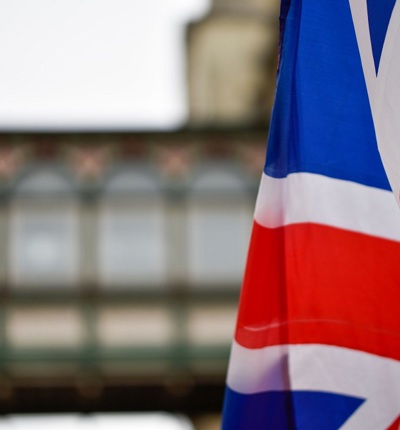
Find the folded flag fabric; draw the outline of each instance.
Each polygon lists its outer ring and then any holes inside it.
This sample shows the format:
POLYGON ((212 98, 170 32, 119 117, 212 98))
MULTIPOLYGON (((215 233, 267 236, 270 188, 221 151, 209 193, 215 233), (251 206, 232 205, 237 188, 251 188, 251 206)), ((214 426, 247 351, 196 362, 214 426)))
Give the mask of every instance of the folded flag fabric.
POLYGON ((400 210, 399 205, 400 179, 400 0, 282 0, 280 56, 275 103, 271 119, 265 168, 261 180, 228 373, 222 426, 223 430, 336 430, 397 430, 400 426, 400 210))

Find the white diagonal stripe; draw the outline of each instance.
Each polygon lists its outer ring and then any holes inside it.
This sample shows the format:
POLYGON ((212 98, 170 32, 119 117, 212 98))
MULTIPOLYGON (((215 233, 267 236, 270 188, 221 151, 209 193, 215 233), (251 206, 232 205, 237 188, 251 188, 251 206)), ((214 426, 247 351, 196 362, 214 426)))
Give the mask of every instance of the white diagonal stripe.
POLYGON ((355 30, 362 64, 370 102, 372 104, 375 97, 376 73, 371 42, 368 15, 367 0, 349 0, 355 30))
POLYGON ((400 45, 400 1, 396 2, 391 16, 382 50, 379 67, 377 76, 375 69, 369 27, 368 12, 366 0, 349 0, 367 87, 377 139, 378 147, 385 170, 396 200, 400 205, 400 74, 400 57, 398 49, 400 45))

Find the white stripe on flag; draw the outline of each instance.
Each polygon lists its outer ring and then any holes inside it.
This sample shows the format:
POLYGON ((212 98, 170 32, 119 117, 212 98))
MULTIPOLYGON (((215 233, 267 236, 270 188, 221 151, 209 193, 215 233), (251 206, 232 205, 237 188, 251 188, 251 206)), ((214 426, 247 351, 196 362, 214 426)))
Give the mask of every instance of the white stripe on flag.
POLYGON ((379 150, 388 178, 396 199, 400 205, 400 148, 398 144, 398 138, 400 131, 400 88, 398 84, 400 69, 400 57, 397 52, 400 41, 400 2, 395 2, 384 43, 377 75, 375 68, 370 34, 367 4, 366 0, 349 0, 355 29, 366 83, 375 127, 379 150))
POLYGON ((267 391, 280 391, 289 389, 287 360, 288 352, 288 345, 283 345, 271 346, 258 349, 250 349, 243 347, 234 341, 232 345, 231 355, 227 377, 227 385, 232 389, 243 394, 252 394, 267 391))
POLYGON ((396 204, 393 194, 389 191, 363 185, 353 182, 330 178, 322 175, 307 173, 294 173, 284 178, 274 178, 263 174, 261 181, 255 212, 255 221, 265 227, 274 228, 297 223, 315 223, 352 231, 391 240, 400 241, 400 210, 396 204))
POLYGON ((377 356, 367 353, 340 347, 324 345, 284 345, 253 349, 245 348, 234 342, 229 366, 227 384, 232 390, 242 394, 253 394, 278 390, 288 390, 288 378, 290 378, 290 389, 294 391, 304 390, 319 392, 327 392, 367 399, 351 418, 342 426, 342 430, 373 430, 387 428, 397 417, 400 411, 400 388, 397 383, 400 378, 400 363, 395 360, 377 356), (384 392, 390 392, 391 396, 384 396, 384 392))

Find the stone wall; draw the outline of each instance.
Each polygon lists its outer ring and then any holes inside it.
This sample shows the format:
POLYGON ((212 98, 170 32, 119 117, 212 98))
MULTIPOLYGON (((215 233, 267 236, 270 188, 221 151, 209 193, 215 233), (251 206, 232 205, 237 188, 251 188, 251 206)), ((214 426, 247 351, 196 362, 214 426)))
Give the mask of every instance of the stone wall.
POLYGON ((211 12, 204 19, 189 26, 187 46, 187 68, 190 115, 190 125, 204 127, 252 127, 265 125, 268 121, 274 91, 277 53, 279 2, 275 0, 254 0, 243 2, 236 0, 215 0, 211 12))

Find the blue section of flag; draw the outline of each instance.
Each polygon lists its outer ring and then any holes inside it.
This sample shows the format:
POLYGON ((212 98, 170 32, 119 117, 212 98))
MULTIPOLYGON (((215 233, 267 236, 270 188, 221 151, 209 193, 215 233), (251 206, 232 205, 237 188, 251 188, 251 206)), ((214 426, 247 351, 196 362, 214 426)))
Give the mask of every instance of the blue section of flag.
MULTIPOLYGON (((290 8, 291 0, 281 0, 280 15, 280 19, 279 17, 280 22, 280 26, 279 45, 279 60, 281 56, 282 48, 283 38, 285 30, 286 19, 290 8)), ((278 72, 280 65, 280 60, 278 63, 278 72)))
POLYGON ((272 116, 265 169, 267 175, 280 178, 295 172, 306 172, 320 174, 334 178, 357 182, 369 186, 391 190, 379 155, 365 81, 349 4, 348 0, 339 0, 326 2, 311 0, 292 0, 286 20, 280 67, 277 84, 277 95, 272 116))
POLYGON ((367 0, 368 14, 371 41, 375 66, 376 72, 378 72, 382 51, 386 35, 390 20, 396 0, 367 0))
POLYGON ((358 408, 365 401, 363 399, 331 393, 304 391, 277 391, 246 395, 238 393, 227 388, 225 398, 225 410, 222 430, 333 430, 338 430, 344 423, 358 408))

